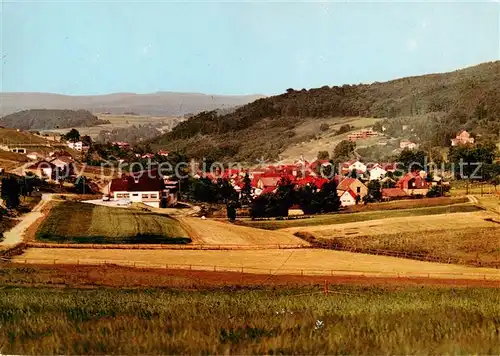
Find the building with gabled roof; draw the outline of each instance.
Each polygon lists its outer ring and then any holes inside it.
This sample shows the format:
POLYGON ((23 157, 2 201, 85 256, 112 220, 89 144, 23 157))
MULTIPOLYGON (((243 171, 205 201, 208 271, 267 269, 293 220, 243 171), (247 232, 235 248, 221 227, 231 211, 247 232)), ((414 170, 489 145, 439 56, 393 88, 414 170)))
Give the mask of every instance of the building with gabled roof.
POLYGON ((337 191, 338 190, 344 191, 351 190, 362 199, 368 194, 368 189, 359 179, 353 178, 348 177, 340 181, 340 182, 337 187, 337 191))

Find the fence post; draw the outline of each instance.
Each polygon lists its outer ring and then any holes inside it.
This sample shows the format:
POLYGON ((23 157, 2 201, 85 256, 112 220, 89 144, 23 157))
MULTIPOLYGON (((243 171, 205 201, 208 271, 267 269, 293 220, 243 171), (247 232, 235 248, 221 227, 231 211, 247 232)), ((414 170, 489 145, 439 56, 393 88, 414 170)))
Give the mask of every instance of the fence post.
POLYGON ((216 267, 215 265, 213 271, 215 272, 216 271, 216 267))
POLYGON ((189 265, 189 270, 192 270, 192 265, 189 265))
POLYGON ((303 270, 301 270, 301 274, 303 277, 303 270))
POLYGON ((241 272, 243 275, 244 271, 244 268, 242 266, 241 268, 241 272))
POLYGON ((56 264, 56 260, 54 258, 53 264, 55 265, 56 264))

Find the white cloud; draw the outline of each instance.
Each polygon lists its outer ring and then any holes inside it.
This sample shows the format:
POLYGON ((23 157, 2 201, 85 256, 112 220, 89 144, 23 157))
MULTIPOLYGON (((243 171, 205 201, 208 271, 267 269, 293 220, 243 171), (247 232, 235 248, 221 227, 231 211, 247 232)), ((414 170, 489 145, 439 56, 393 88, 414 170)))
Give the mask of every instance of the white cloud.
POLYGON ((408 51, 413 52, 417 50, 418 48, 418 44, 416 40, 414 39, 409 39, 406 43, 406 47, 408 51))

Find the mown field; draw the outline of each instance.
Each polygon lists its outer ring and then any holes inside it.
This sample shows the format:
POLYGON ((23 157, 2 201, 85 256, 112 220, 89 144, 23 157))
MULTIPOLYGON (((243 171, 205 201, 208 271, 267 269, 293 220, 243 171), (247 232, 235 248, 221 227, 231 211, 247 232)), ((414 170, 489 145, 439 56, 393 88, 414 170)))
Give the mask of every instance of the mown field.
POLYGON ((299 275, 397 277, 419 277, 441 279, 456 279, 500 281, 500 270, 493 268, 478 268, 454 264, 428 262, 402 258, 322 249, 303 248, 299 249, 261 249, 201 250, 171 249, 150 250, 146 249, 42 248, 27 248, 22 255, 13 257, 12 262, 26 264, 26 266, 37 264, 59 265, 113 265, 146 268, 194 270, 262 274, 269 276, 276 275, 299 275))
POLYGON ((331 214, 319 215, 308 218, 285 220, 259 220, 253 221, 249 219, 240 220, 239 224, 256 228, 272 230, 278 229, 298 227, 348 223, 388 218, 408 217, 429 215, 468 212, 476 212, 482 210, 471 204, 453 204, 454 205, 424 207, 420 208, 407 209, 381 210, 348 214, 331 214))
POLYGON ((471 227, 453 230, 441 229, 419 233, 411 232, 394 233, 390 228, 388 233, 375 235, 349 235, 337 236, 332 239, 325 239, 318 235, 316 240, 309 239, 316 234, 303 235, 309 241, 314 241, 332 249, 349 250, 354 249, 358 252, 365 253, 375 250, 396 252, 406 254, 408 258, 435 257, 445 261, 450 259, 466 265, 493 267, 500 267, 500 227, 471 227))
POLYGON ((36 240, 40 242, 60 243, 129 244, 160 244, 187 243, 191 241, 188 235, 176 221, 166 216, 152 213, 128 209, 106 207, 76 202, 62 202, 53 208, 36 233, 36 240))
POLYGON ((189 292, 178 290, 58 289, 18 287, 0 289, 0 344, 2 354, 282 354, 500 354, 500 342, 498 318, 500 314, 500 289, 468 288, 395 288, 340 286, 329 286, 333 293, 327 296, 315 289, 247 290, 224 290, 189 292))

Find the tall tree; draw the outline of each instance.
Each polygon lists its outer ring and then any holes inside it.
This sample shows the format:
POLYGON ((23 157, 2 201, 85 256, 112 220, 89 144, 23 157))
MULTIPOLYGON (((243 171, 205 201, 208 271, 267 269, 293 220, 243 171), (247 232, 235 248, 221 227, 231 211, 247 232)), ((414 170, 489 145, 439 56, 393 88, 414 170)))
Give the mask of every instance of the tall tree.
POLYGON ((21 192, 21 188, 17 179, 15 176, 10 175, 10 176, 3 178, 2 179, 1 196, 4 200, 6 204, 7 208, 12 209, 17 208, 20 203, 19 197, 21 192))
POLYGON ((332 155, 332 160, 336 163, 341 163, 347 161, 352 158, 354 157, 354 155, 356 147, 356 143, 348 140, 343 140, 335 147, 333 152, 332 155))
POLYGON ((61 137, 66 140, 74 143, 79 141, 80 139, 80 135, 79 131, 73 128, 66 134, 61 137))

